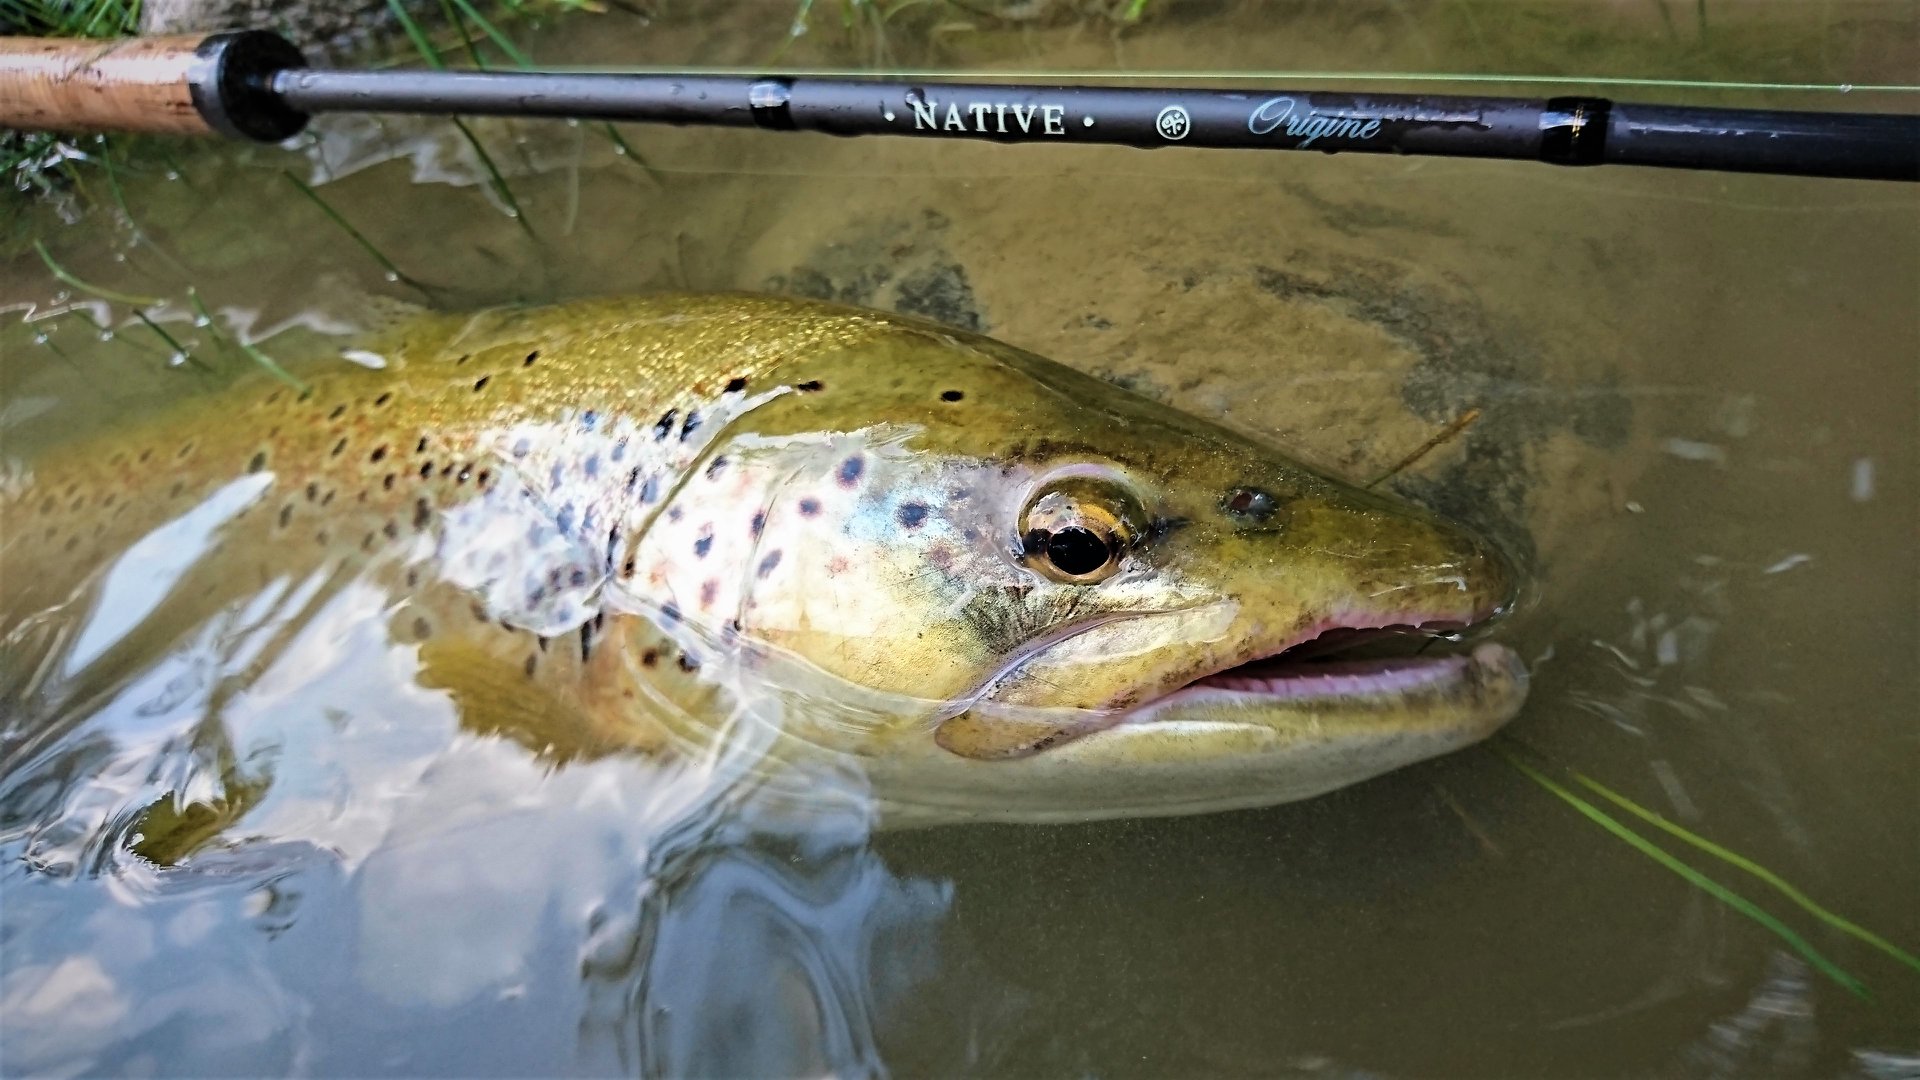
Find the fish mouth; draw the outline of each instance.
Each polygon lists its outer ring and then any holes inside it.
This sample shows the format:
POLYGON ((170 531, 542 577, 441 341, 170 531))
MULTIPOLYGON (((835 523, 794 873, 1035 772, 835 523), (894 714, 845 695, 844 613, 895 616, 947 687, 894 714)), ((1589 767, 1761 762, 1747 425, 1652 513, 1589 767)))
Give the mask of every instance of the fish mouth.
POLYGON ((1199 717, 1259 724, 1344 725, 1352 735, 1364 729, 1457 730, 1469 740, 1491 733, 1517 713, 1526 693, 1527 673, 1512 648, 1479 637, 1501 611, 1493 609, 1469 618, 1406 618, 1385 624, 1363 619, 1330 619, 1277 648, 1259 651, 1255 657, 1210 671, 1123 712, 1118 719, 1122 725, 1161 724, 1199 717))

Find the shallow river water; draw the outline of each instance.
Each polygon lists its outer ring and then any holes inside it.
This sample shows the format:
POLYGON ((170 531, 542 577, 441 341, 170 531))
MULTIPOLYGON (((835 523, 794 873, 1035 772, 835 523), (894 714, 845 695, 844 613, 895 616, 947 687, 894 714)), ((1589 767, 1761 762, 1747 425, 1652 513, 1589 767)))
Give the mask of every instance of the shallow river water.
MULTIPOLYGON (((1833 911, 1909 951, 1920 950, 1920 488, 1920 196, 1895 184, 1425 159, 862 140, 743 131, 622 128, 628 156, 592 124, 470 122, 524 214, 511 217, 463 137, 444 121, 332 118, 286 148, 130 146, 110 176, 97 143, 76 142, 78 187, 15 215, 0 275, 0 483, 52 444, 129 422, 159 401, 207 392, 251 367, 213 328, 312 372, 401 302, 451 308, 667 289, 782 291, 916 313, 989 334, 1225 423, 1350 477, 1371 478, 1469 408, 1481 419, 1389 484, 1493 535, 1523 560, 1531 583, 1505 632, 1534 668, 1533 698, 1506 736, 1564 778, 1573 769, 1772 871, 1833 911), (31 239, 85 283, 166 301, 152 311, 194 363, 114 304, 55 280, 31 239), (396 282, 281 172, 315 189, 406 275, 396 282), (191 285, 218 325, 196 324, 191 285)), ((1639 824, 1700 870, 1774 913, 1869 992, 1856 995, 1764 927, 1629 846, 1480 747, 1303 803, 1225 814, 1064 826, 973 826, 872 834, 831 788, 799 826, 619 755, 554 767, 520 742, 465 729, 451 696, 418 683, 411 645, 389 639, 376 596, 310 610, 263 593, 249 609, 157 632, 135 665, 50 708, 0 698, 0 1069, 10 1075, 1339 1076, 1913 1076, 1920 1073, 1920 972, 1817 920, 1757 879, 1639 824), (134 850, 142 812, 171 796, 205 816, 174 866, 134 850)), ((867 5, 819 2, 781 64, 1089 74, 1213 71, 1244 86, 1276 71, 1548 73, 1568 92, 1719 104, 1912 110, 1911 94, 1603 85, 1578 76, 1871 84, 1911 81, 1920 35, 1911 4, 1328 4, 1152 3, 1137 28, 1065 3, 1020 5, 998 20, 962 5, 911 5, 879 31, 867 5)), ((768 2, 583 13, 512 31, 543 64, 771 64, 795 5, 768 2)), ((1320 86, 1532 94, 1548 85, 1325 77, 1320 86)))

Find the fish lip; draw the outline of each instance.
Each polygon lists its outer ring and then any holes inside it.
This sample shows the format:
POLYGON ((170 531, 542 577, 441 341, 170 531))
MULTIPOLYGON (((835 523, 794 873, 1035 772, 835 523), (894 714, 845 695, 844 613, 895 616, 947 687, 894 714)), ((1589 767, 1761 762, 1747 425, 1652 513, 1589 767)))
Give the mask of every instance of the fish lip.
POLYGON ((1205 695, 1232 695, 1249 704, 1262 700, 1278 705, 1300 706, 1349 699, 1403 695, 1440 689, 1440 683, 1477 676, 1504 675, 1518 681, 1524 691, 1525 668, 1509 647, 1484 640, 1465 653, 1303 662, 1299 657, 1274 665, 1289 653, 1336 633, 1403 630, 1435 638, 1448 633, 1477 634, 1506 613, 1506 605, 1494 605, 1463 616, 1457 613, 1346 613, 1321 619, 1275 647, 1257 647, 1247 656, 1218 666, 1167 691, 1122 710, 1117 721, 1126 724, 1154 722, 1158 713, 1205 695))
POLYGON ((1345 708, 1359 709, 1383 700, 1448 699, 1477 692, 1493 704, 1488 708, 1461 714, 1450 723, 1497 727, 1515 712, 1527 689, 1528 675, 1516 652, 1503 644, 1484 640, 1467 653, 1440 656, 1339 661, 1300 666, 1301 670, 1274 676, 1208 676, 1122 714, 1121 725, 1164 723, 1191 707, 1213 704, 1338 712, 1345 708))

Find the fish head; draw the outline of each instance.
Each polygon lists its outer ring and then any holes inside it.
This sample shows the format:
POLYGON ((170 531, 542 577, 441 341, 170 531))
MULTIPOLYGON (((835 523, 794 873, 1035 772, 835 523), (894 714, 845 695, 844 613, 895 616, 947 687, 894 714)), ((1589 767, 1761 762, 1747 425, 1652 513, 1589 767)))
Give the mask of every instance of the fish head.
POLYGON ((1254 440, 1040 358, 977 337, 914 330, 812 369, 821 392, 791 395, 738 424, 728 452, 764 493, 736 621, 742 641, 816 678, 773 680, 815 701, 857 702, 864 721, 813 724, 804 740, 862 758, 890 812, 911 821, 1052 821, 1187 813, 1279 803, 1324 792, 1479 740, 1513 717, 1524 698, 1527 677, 1510 650, 1495 644, 1433 650, 1436 636, 1476 632, 1513 603, 1513 565, 1485 540, 1410 504, 1337 481, 1254 440))

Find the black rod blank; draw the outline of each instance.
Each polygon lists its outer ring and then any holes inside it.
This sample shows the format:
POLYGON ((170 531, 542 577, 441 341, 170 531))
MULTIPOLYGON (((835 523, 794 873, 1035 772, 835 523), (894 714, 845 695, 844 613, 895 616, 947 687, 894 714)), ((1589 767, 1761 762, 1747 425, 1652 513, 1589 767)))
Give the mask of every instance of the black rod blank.
POLYGON ((1619 164, 1869 179, 1920 180, 1920 117, 1886 114, 1802 112, 1624 104, 1590 96, 1545 99, 1219 90, 587 73, 287 70, 264 86, 283 106, 305 113, 340 111, 552 117, 814 131, 840 135, 890 135, 1023 142, 1278 149, 1530 159, 1565 165, 1619 164))

